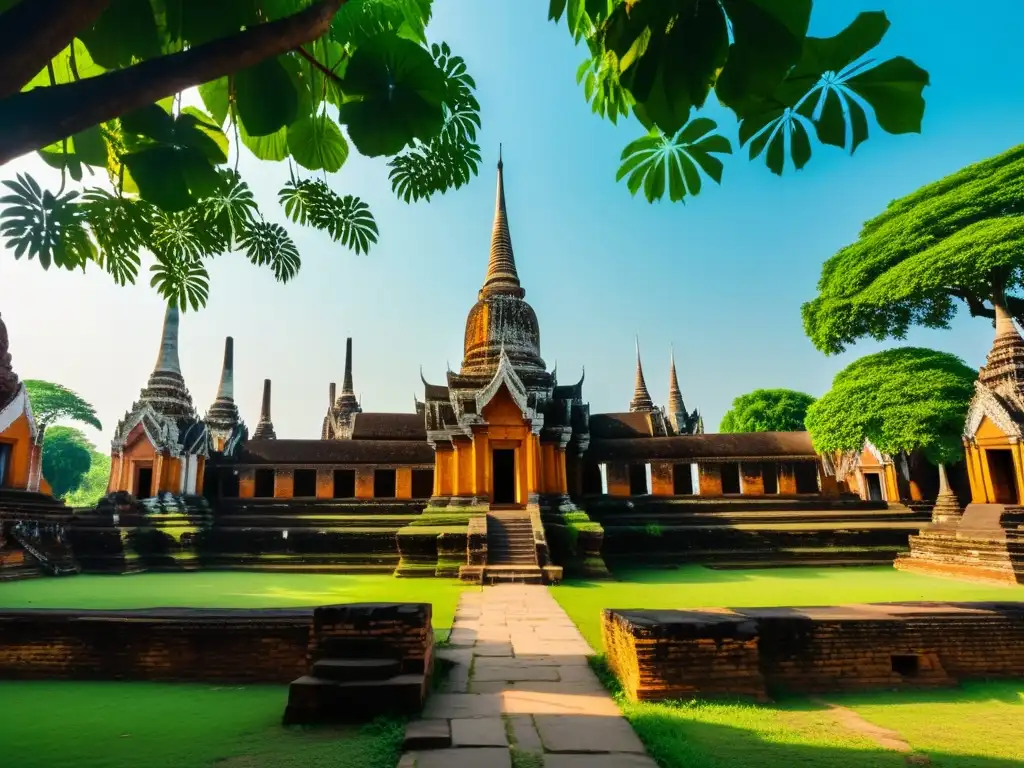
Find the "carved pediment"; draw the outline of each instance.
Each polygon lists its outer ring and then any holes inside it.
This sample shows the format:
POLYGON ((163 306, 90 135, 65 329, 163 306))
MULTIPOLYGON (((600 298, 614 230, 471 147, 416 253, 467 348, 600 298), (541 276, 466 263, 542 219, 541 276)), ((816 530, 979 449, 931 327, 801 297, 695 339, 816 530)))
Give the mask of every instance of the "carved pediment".
POLYGON ((986 418, 1008 437, 1022 437, 1021 423, 1009 407, 1016 403, 1007 403, 1001 396, 976 381, 975 386, 975 394, 970 404, 964 430, 963 437, 968 440, 974 440, 977 436, 982 423, 986 418))

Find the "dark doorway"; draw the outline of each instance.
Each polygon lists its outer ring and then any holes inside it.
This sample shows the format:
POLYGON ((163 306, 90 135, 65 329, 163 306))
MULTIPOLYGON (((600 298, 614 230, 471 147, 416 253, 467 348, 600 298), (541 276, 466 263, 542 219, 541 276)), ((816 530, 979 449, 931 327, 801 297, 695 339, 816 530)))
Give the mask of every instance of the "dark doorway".
POLYGON ((675 495, 692 495, 694 492, 692 472, 692 464, 677 464, 673 466, 673 491, 675 495))
POLYGON ((813 494, 819 492, 817 463, 810 461, 804 461, 795 463, 795 476, 796 492, 799 494, 813 494))
POLYGON ((738 463, 722 463, 721 470, 722 494, 741 494, 740 475, 740 468, 738 463))
POLYGON ((494 449, 492 453, 492 470, 494 494, 493 499, 493 504, 516 504, 516 477, 515 454, 514 449, 494 449))
POLYGON ((140 467, 137 472, 134 497, 142 499, 152 497, 153 471, 152 467, 140 467))
POLYGON ((583 495, 599 495, 603 493, 603 485, 600 465, 592 462, 585 462, 583 469, 583 495))
POLYGON ((227 470, 220 476, 220 495, 224 498, 239 498, 240 484, 238 472, 234 470, 227 470))
POLYGON ((1015 470, 1011 451, 987 449, 985 452, 991 477, 995 503, 1004 504, 1018 504, 1018 491, 1015 476, 1015 470))
POLYGON ((904 655, 891 655, 891 668, 893 672, 903 677, 917 677, 920 667, 920 656, 908 654, 904 655))
POLYGON ((393 469, 374 469, 374 498, 394 498, 396 495, 396 471, 393 469))
POLYGON ((761 465, 761 471, 764 493, 767 495, 773 495, 778 493, 778 478, 779 470, 777 462, 763 462, 761 465))
POLYGON ((312 469, 297 469, 294 471, 293 492, 293 497, 302 498, 311 498, 316 496, 316 470, 312 469))
POLYGON ((879 473, 872 472, 864 474, 867 496, 867 500, 874 501, 882 501, 883 499, 881 480, 879 473))
POLYGON ((411 489, 411 493, 412 497, 417 499, 433 497, 434 477, 434 470, 430 469, 412 470, 411 489))
POLYGON ((645 464, 629 464, 630 496, 648 495, 649 491, 647 476, 647 465, 645 464))
POLYGON ((258 469, 255 471, 254 488, 254 496, 258 498, 271 498, 274 496, 275 484, 275 474, 273 469, 258 469))
POLYGON ((333 498, 355 498, 355 470, 349 469, 336 469, 333 474, 333 498))
POLYGON ((9 471, 8 467, 9 467, 12 451, 11 445, 6 443, 0 443, 0 487, 3 487, 7 482, 9 471))
POLYGON ((202 495, 208 499, 214 499, 219 498, 220 494, 219 482, 220 476, 216 469, 207 468, 203 476, 203 480, 202 495))

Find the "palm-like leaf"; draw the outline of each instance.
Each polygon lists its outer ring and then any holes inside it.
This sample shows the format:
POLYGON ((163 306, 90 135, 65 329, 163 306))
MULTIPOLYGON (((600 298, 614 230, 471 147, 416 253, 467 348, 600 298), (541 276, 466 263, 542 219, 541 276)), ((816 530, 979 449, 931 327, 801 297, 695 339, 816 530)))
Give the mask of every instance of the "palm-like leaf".
POLYGON ((226 244, 226 248, 230 249, 244 227, 252 223, 259 215, 259 210, 250 189, 235 170, 222 170, 218 172, 222 179, 222 183, 214 195, 202 201, 201 205, 204 224, 216 230, 220 239, 226 244))
POLYGON ((301 262, 297 248, 285 229, 277 224, 264 221, 258 221, 249 225, 241 232, 238 241, 249 259, 255 266, 269 266, 273 269, 276 279, 285 284, 296 275, 301 265, 301 262))
POLYGON ((15 180, 2 182, 12 192, 0 199, 0 203, 6 206, 0 212, 0 234, 8 240, 8 248, 12 249, 17 259, 27 255, 30 260, 36 257, 45 270, 52 264, 68 269, 82 267, 96 256, 95 247, 86 231, 80 207, 74 202, 78 196, 77 191, 56 195, 44 189, 28 174, 18 174, 15 180))
POLYGON ((97 264, 109 273, 120 286, 135 282, 140 266, 139 251, 145 247, 151 238, 153 226, 153 208, 144 202, 120 197, 100 188, 90 188, 83 192, 81 209, 98 246, 97 264))
POLYGON ((649 203, 662 198, 667 188, 672 202, 682 201, 687 194, 697 195, 702 187, 701 170, 717 183, 721 181, 723 164, 716 154, 731 154, 731 145, 725 137, 712 132, 717 126, 715 122, 707 118, 695 118, 672 137, 665 136, 656 130, 646 136, 631 143, 623 151, 617 181, 627 177, 627 186, 634 196, 642 187, 649 203))
POLYGON ((350 195, 343 197, 336 194, 321 180, 293 180, 279 191, 279 200, 284 207, 286 215, 294 222, 310 225, 329 233, 334 240, 352 249, 357 253, 367 253, 371 244, 377 243, 379 231, 369 207, 358 198, 350 195))
POLYGON ((174 259, 195 261, 222 253, 228 249, 228 244, 219 228, 207 224, 199 207, 171 213, 157 210, 154 216, 150 247, 156 254, 165 254, 174 259))
POLYGON ((190 306, 196 310, 206 305, 209 293, 209 275, 202 261, 186 258, 177 258, 164 253, 157 253, 157 263, 151 267, 152 276, 150 284, 171 304, 184 311, 190 306))
POLYGON ((632 95, 622 85, 619 77, 620 69, 619 59, 613 52, 608 51, 598 58, 591 57, 585 60, 577 70, 577 84, 583 84, 585 99, 591 104, 593 112, 615 124, 620 116, 627 117, 634 102, 632 95))

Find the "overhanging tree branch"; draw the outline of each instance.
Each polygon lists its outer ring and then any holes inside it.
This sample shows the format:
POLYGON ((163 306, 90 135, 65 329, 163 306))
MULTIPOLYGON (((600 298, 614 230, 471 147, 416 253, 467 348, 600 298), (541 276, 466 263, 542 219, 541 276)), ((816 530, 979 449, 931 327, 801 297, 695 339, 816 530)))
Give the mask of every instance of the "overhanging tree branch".
POLYGON ((298 14, 256 26, 239 33, 174 54, 152 59, 133 66, 76 82, 19 93, 0 101, 0 164, 31 151, 39 149, 85 129, 148 105, 168 96, 258 63, 268 58, 288 52, 325 34, 334 15, 347 0, 321 0, 298 14))
POLYGON ((0 99, 16 94, 83 30, 91 26, 112 0, 22 0, 0 16, 0 99))

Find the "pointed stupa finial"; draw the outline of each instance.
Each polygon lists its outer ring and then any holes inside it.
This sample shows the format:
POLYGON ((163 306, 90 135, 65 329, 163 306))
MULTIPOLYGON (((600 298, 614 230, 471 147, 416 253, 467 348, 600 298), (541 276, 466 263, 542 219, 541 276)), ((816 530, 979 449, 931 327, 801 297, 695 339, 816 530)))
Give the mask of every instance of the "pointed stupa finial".
POLYGON ((492 236, 488 267, 481 294, 486 295, 498 293, 524 296, 525 292, 521 287, 516 267, 509 229, 503 179, 503 163, 501 151, 499 146, 499 160, 497 166, 497 179, 495 213, 492 229, 492 236))
POLYGON ((636 350, 636 365, 635 384, 633 398, 630 403, 629 409, 631 412, 638 411, 650 411, 654 410, 654 405, 648 390, 644 377, 642 367, 639 344, 638 333, 635 340, 636 350))
POLYGON ((674 347, 670 346, 670 377, 667 407, 670 414, 685 414, 685 407, 681 391, 678 380, 674 356, 674 347))
POLYGON ((156 364, 154 371, 166 371, 181 374, 178 351, 180 313, 177 307, 168 303, 165 313, 160 347, 156 364))
POLYGON ((352 338, 348 337, 346 340, 345 365, 344 370, 344 375, 341 395, 354 394, 353 378, 352 373, 352 338))
POLYGON ((229 335, 225 340, 224 356, 223 361, 221 378, 217 393, 217 400, 229 400, 233 401, 233 338, 229 335))
POLYGON ((271 379, 265 379, 263 389, 260 418, 252 439, 276 439, 276 435, 272 421, 271 414, 271 379))
POLYGON ((207 426, 210 430, 215 442, 215 450, 221 450, 240 420, 237 406, 234 401, 233 394, 233 338, 229 336, 225 339, 224 356, 220 381, 215 400, 206 413, 205 419, 207 426))

